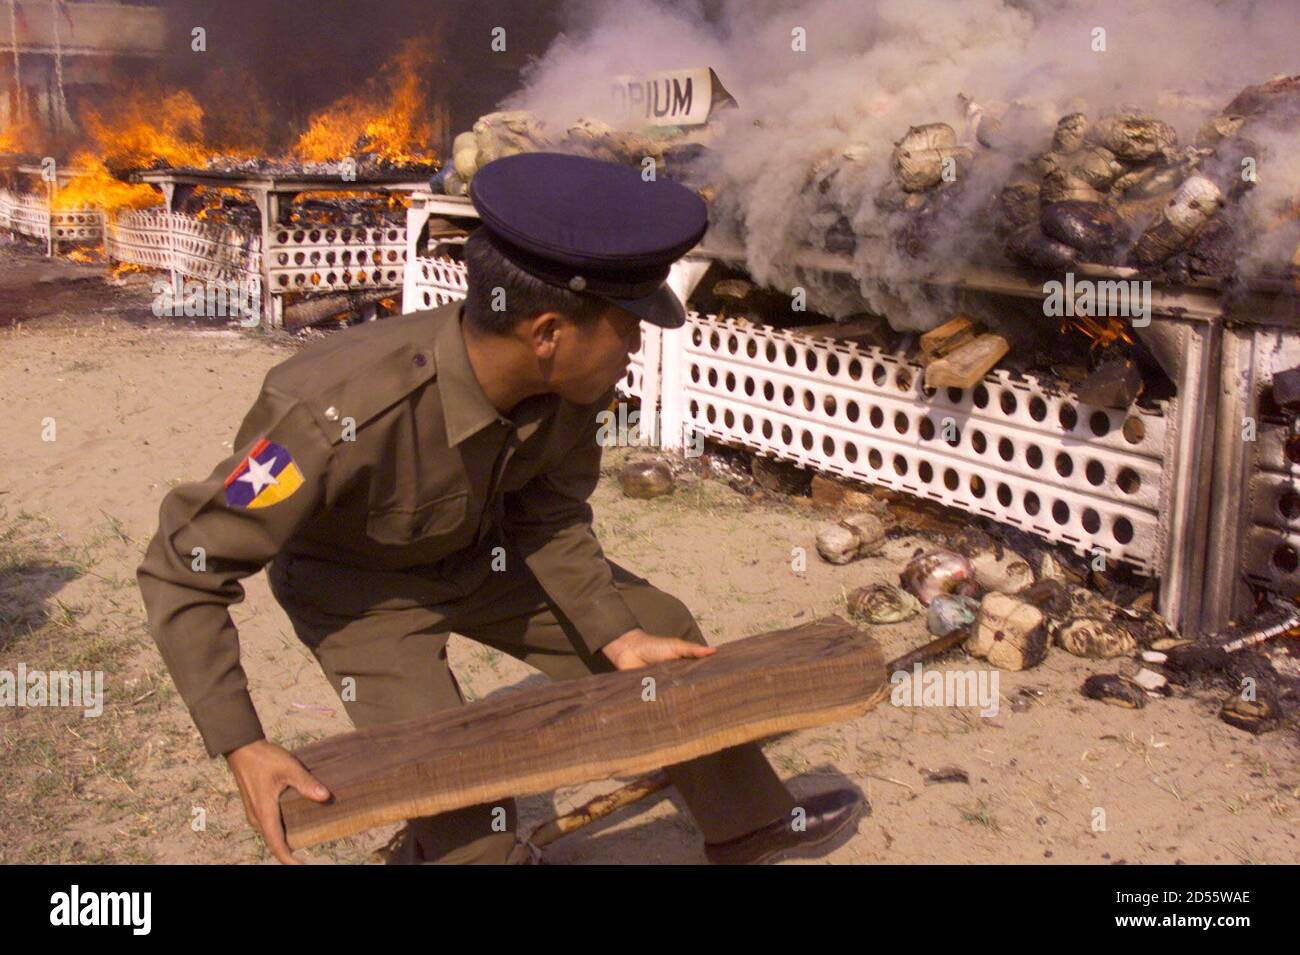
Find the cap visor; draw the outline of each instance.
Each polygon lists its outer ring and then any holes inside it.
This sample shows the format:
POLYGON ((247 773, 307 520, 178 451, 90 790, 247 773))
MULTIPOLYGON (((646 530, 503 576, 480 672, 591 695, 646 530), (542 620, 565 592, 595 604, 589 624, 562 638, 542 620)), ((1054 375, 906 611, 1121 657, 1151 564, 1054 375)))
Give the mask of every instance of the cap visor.
POLYGON ((681 328, 685 323, 685 309, 682 303, 666 282, 648 296, 630 299, 601 296, 619 307, 634 314, 642 320, 666 329, 681 328))

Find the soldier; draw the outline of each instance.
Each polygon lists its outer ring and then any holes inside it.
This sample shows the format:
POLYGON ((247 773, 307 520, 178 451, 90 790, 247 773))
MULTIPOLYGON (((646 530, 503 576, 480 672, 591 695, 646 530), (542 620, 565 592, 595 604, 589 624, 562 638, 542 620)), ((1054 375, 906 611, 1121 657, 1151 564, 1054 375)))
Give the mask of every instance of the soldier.
MULTIPOLYGON (((323 802, 329 794, 290 753, 266 740, 250 698, 228 607, 244 597, 239 580, 267 566, 271 590, 360 728, 427 715, 464 702, 445 653, 451 631, 510 654, 557 680, 712 653, 686 606, 605 558, 592 530, 588 497, 599 478, 598 412, 607 408, 639 342, 641 320, 670 329, 684 324, 684 308, 665 283, 670 265, 699 241, 707 226, 707 207, 693 192, 670 181, 644 181, 635 169, 579 157, 538 153, 502 158, 477 173, 471 195, 482 221, 463 247, 470 286, 464 302, 348 328, 271 369, 234 442, 234 453, 203 480, 169 492, 138 576, 154 638, 211 756, 225 755, 251 821, 280 862, 296 863, 285 842, 277 798, 286 787, 323 802)), ((753 743, 666 768, 703 834, 710 862, 753 862, 820 845, 851 825, 864 804, 848 787, 802 800, 804 828, 791 826, 796 802, 753 743)), ((505 862, 515 845, 515 805, 509 800, 410 821, 389 862, 505 862)))

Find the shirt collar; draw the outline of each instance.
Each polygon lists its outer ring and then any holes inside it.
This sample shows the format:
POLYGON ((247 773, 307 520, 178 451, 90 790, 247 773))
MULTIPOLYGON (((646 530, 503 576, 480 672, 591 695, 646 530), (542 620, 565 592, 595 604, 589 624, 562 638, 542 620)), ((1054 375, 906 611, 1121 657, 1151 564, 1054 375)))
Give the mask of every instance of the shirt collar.
POLYGON ((464 342, 461 325, 463 314, 463 302, 439 324, 434 336, 434 347, 438 386, 442 404, 448 447, 454 447, 473 435, 494 424, 517 430, 521 443, 537 431, 544 419, 553 412, 559 400, 555 394, 539 395, 524 400, 514 411, 514 421, 500 414, 487 398, 473 370, 464 342))

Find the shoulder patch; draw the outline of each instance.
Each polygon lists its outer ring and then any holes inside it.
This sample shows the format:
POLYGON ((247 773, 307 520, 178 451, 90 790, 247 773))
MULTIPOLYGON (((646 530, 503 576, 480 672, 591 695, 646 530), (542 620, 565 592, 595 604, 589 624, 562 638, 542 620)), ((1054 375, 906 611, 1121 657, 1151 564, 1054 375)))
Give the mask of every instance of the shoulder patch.
POLYGON ((225 499, 228 506, 242 508, 258 508, 272 505, 288 498, 302 486, 304 477, 286 448, 261 437, 245 458, 224 481, 225 499))

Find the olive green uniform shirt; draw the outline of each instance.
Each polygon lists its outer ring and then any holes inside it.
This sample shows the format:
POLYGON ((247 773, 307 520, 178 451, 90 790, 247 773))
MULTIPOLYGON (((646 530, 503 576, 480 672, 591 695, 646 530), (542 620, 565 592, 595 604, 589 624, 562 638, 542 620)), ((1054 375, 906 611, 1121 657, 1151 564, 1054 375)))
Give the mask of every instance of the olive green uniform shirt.
POLYGON ((599 477, 598 412, 608 407, 614 391, 583 407, 548 394, 525 399, 505 418, 489 403, 470 366, 460 328, 461 304, 455 304, 354 327, 306 349, 270 370, 234 441, 234 451, 206 480, 180 485, 167 494, 160 509, 160 525, 137 572, 152 634, 211 755, 226 753, 265 735, 251 702, 229 607, 244 597, 241 581, 284 552, 326 569, 358 612, 453 601, 501 566, 506 546, 519 555, 591 653, 636 626, 591 528, 591 509, 586 502, 599 477), (245 465, 263 439, 288 452, 297 471, 286 467, 274 483, 266 483, 267 462, 254 474, 245 465), (234 478, 261 490, 250 506, 228 503, 226 484, 234 478))

